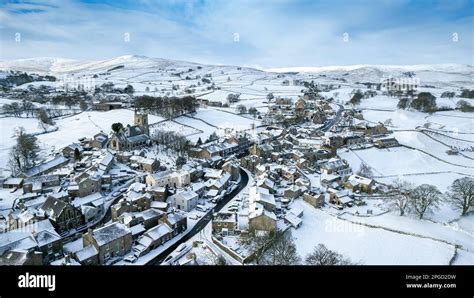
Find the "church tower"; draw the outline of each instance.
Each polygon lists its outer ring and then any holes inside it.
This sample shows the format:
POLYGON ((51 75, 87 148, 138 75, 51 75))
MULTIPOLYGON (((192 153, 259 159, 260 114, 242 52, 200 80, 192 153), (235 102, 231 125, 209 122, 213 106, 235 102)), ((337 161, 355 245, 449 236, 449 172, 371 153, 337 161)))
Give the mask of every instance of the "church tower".
POLYGON ((148 115, 147 113, 135 111, 134 118, 134 124, 138 126, 139 126, 143 133, 149 136, 149 132, 148 115))

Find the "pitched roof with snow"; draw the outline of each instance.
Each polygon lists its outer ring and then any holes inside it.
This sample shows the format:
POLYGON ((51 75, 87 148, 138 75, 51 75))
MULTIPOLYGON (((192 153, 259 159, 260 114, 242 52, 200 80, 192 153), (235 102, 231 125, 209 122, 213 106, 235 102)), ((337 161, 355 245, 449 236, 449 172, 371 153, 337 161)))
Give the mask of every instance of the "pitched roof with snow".
POLYGON ((93 238, 94 238, 99 246, 101 246, 111 242, 117 239, 125 236, 129 234, 131 235, 131 231, 124 225, 120 223, 116 222, 111 224, 110 224, 95 230, 91 233, 93 238))
POLYGON ((250 211, 249 215, 249 219, 255 218, 264 215, 262 216, 266 216, 276 221, 277 219, 275 214, 265 209, 264 206, 258 203, 254 203, 249 206, 249 211, 250 211))
POLYGON ((168 234, 172 233, 172 229, 166 224, 160 224, 155 227, 147 231, 145 234, 147 236, 154 240, 156 240, 168 234))
POLYGON ((94 256, 98 255, 98 252, 94 245, 89 245, 80 250, 75 253, 78 260, 81 262, 94 256))
POLYGON ((349 182, 356 182, 357 184, 370 185, 373 181, 372 179, 356 175, 351 175, 348 179, 349 182))

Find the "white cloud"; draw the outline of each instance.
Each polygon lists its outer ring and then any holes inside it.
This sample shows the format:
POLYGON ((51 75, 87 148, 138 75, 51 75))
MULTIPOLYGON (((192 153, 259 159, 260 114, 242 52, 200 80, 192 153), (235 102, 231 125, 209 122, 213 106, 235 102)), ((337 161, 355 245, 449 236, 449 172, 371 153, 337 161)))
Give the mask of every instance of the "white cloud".
POLYGON ((210 1, 204 8, 190 1, 174 0, 184 6, 184 12, 180 12, 180 17, 166 15, 162 9, 152 9, 157 3, 146 1, 139 1, 149 10, 133 10, 107 6, 82 4, 71 1, 62 2, 48 1, 41 4, 7 4, 0 12, 0 59, 12 59, 45 56, 85 59, 104 59, 127 54, 133 54, 209 63, 257 65, 264 68, 291 66, 307 66, 368 63, 379 64, 462 63, 472 63, 472 17, 449 22, 439 19, 429 19, 419 23, 393 26, 382 20, 387 16, 380 12, 381 7, 394 9, 405 4, 405 0, 398 2, 378 2, 375 6, 349 5, 337 7, 325 2, 307 11, 288 1, 210 1), (13 11, 21 9, 33 10, 39 9, 43 12, 18 14, 13 11), (451 41, 451 32, 458 32, 460 36, 458 44, 451 41), (344 43, 341 36, 345 32, 349 33, 350 41, 344 43), (22 42, 15 42, 15 32, 22 33, 22 42), (131 42, 125 42, 123 36, 126 32, 130 34, 131 42), (239 43, 233 40, 236 31, 240 37, 239 43))

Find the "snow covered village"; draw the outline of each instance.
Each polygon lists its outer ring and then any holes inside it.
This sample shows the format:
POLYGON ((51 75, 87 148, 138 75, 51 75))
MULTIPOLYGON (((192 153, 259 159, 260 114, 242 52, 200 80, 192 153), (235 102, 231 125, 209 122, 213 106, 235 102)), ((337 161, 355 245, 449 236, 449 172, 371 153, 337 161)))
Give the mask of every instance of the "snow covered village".
MULTIPOLYGON (((474 66, 463 63, 428 63, 419 54, 419 63, 391 63, 370 52, 365 57, 351 48, 351 59, 377 61, 366 64, 343 62, 337 66, 309 67, 321 60, 290 63, 273 50, 260 61, 268 67, 210 58, 200 59, 198 54, 212 51, 206 48, 184 55, 185 46, 170 52, 142 55, 139 47, 126 46, 127 55, 98 54, 96 59, 47 58, 37 54, 21 57, 29 36, 15 26, 11 36, 22 40, 6 44, 0 62, 0 265, 96 265, 119 266, 152 265, 182 266, 187 265, 474 265, 474 66)), ((253 28, 229 30, 232 39, 222 53, 236 43, 242 52, 253 50, 245 41, 257 25, 252 23, 258 11, 248 16, 253 28)), ((26 9, 22 19, 36 12, 7 3, 0 19, 10 20, 16 9, 26 9)), ((305 43, 288 37, 288 48, 294 46, 294 60, 305 43)), ((336 57, 340 51, 332 49, 313 56, 336 57)), ((209 30, 215 19, 208 15, 206 21, 199 24, 209 30)), ((125 43, 144 37, 125 32, 125 43)), ((205 40, 211 44, 218 34, 213 31, 205 40)), ((190 34, 188 44, 200 45, 190 34)), ((341 31, 339 43, 347 42, 346 37, 341 31)), ((127 26, 131 21, 116 17, 127 26)), ((94 50, 85 37, 81 41, 94 50)), ((140 14, 139 24, 148 20, 140 14)), ((270 48, 284 48, 282 42, 270 48)))

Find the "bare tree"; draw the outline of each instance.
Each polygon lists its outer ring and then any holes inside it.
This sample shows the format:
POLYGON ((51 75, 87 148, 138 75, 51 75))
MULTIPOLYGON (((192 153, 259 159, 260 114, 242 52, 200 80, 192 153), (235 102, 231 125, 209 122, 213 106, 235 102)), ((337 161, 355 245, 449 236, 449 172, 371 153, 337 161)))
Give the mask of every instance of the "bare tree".
POLYGON ((247 111, 247 110, 246 106, 245 106, 241 104, 239 105, 238 105, 236 109, 237 111, 237 113, 242 114, 246 113, 247 111))
POLYGON ((249 114, 253 115, 253 117, 257 117, 256 116, 258 112, 258 110, 254 107, 252 107, 248 109, 249 114))
POLYGON ((413 210, 419 217, 421 220, 425 214, 437 208, 441 199, 442 194, 435 186, 427 184, 423 184, 416 187, 413 191, 410 196, 410 206, 413 210))
POLYGON ((390 117, 389 119, 385 120, 383 124, 384 124, 384 126, 390 127, 388 126, 393 126, 393 121, 390 117))
POLYGON ((262 263, 262 259, 265 251, 265 247, 267 246, 271 239, 271 238, 270 234, 250 234, 248 239, 241 239, 241 243, 242 245, 247 247, 249 250, 253 252, 254 260, 257 265, 262 263))
POLYGON ((256 264, 262 264, 264 254, 266 250, 270 244, 275 234, 270 225, 265 223, 264 223, 262 227, 262 231, 253 233, 251 233, 246 237, 241 237, 239 241, 242 246, 247 247, 248 250, 253 252, 254 259, 256 264), (267 231, 269 232, 262 232, 267 231))
POLYGON ((227 260, 221 255, 219 255, 216 259, 214 265, 223 266, 227 265, 227 260))
POLYGON ((455 180, 450 187, 446 197, 449 202, 456 208, 462 210, 462 216, 466 215, 474 206, 474 179, 469 177, 464 177, 455 180))
POLYGON ((356 265, 351 260, 336 252, 328 249, 324 244, 318 244, 313 250, 313 252, 307 255, 305 259, 305 264, 310 265, 356 265))
POLYGON ((27 118, 30 114, 33 115, 33 113, 34 105, 30 102, 32 101, 27 100, 23 100, 22 103, 22 108, 25 113, 27 118))
POLYGON ((395 191, 395 195, 391 197, 390 198, 391 204, 394 208, 398 210, 400 214, 400 216, 403 216, 409 204, 410 198, 410 194, 413 190, 413 184, 398 179, 396 180, 395 180, 392 186, 393 187, 395 191))
POLYGON ((262 258, 262 264, 267 265, 296 265, 300 263, 301 259, 296 250, 296 246, 290 230, 286 232, 277 231, 271 241, 268 247, 265 251, 262 258))
POLYGON ((83 111, 87 110, 88 106, 87 102, 83 99, 80 99, 79 104, 80 109, 83 111))
POLYGON ((44 109, 39 109, 37 113, 37 117, 39 121, 39 124, 43 130, 47 130, 46 129, 48 125, 53 125, 53 122, 47 111, 44 109))
POLYGON ((17 175, 23 171, 34 165, 34 161, 37 155, 39 148, 36 137, 26 133, 23 127, 19 127, 16 132, 16 145, 11 149, 10 153, 10 157, 9 164, 11 168, 13 175, 17 175))
POLYGON ((373 177, 373 173, 371 167, 367 164, 363 162, 362 162, 360 166, 360 168, 357 174, 364 177, 371 178, 373 177))

